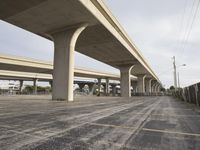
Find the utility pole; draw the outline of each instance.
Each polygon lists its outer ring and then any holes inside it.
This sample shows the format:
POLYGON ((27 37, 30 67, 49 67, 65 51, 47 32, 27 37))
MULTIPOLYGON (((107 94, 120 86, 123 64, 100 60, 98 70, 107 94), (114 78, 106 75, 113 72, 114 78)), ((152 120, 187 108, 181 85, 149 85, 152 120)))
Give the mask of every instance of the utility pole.
POLYGON ((176 66, 175 56, 173 56, 173 61, 174 75, 174 86, 176 90, 177 88, 177 79, 176 66))
POLYGON ((178 78, 178 88, 180 88, 180 82, 179 71, 177 75, 179 76, 177 76, 178 78))

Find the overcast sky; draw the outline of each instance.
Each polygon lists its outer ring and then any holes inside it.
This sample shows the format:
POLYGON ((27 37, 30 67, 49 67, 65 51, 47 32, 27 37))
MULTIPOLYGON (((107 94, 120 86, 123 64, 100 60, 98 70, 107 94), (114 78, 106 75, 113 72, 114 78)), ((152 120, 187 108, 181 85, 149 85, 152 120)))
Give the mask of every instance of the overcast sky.
MULTIPOLYGON (((176 56, 178 66, 185 63, 187 67, 179 67, 181 86, 186 86, 200 81, 199 75, 200 75, 200 34, 200 11, 199 9, 195 17, 195 12, 199 0, 106 0, 105 2, 114 15, 143 54, 164 85, 167 87, 173 84, 172 56, 176 56), (182 41, 187 34, 190 35, 186 43, 182 41), (191 26, 192 22, 192 18, 195 18, 193 25, 191 26), (194 5, 192 8, 193 1, 194 1, 194 5)), ((38 59, 52 61, 53 59, 53 43, 43 38, 23 30, 0 20, 0 53, 9 54, 20 56, 24 56, 38 59)), ((102 71, 111 72, 119 72, 118 70, 80 54, 76 52, 75 61, 75 65, 79 67, 90 68, 102 71)))

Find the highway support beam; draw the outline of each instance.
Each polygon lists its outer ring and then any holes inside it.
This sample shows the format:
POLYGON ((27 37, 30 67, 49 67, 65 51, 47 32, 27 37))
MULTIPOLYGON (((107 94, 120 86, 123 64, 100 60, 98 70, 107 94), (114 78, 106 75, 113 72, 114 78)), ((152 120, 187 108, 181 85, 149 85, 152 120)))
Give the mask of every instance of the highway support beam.
POLYGON ((144 95, 145 93, 145 79, 146 75, 140 75, 136 76, 138 77, 138 91, 139 95, 144 95))
POLYGON ((76 42, 78 38, 81 33, 86 27, 88 25, 75 25, 77 26, 72 26, 65 29, 57 30, 56 32, 50 33, 48 33, 52 36, 54 43, 54 60, 53 79, 53 86, 52 99, 55 100, 60 100, 73 101, 73 90, 74 70, 74 54, 76 42))
POLYGON ((121 97, 131 97, 131 84, 130 73, 132 69, 134 66, 132 65, 129 65, 125 66, 121 66, 120 69, 120 85, 121 93, 121 97))

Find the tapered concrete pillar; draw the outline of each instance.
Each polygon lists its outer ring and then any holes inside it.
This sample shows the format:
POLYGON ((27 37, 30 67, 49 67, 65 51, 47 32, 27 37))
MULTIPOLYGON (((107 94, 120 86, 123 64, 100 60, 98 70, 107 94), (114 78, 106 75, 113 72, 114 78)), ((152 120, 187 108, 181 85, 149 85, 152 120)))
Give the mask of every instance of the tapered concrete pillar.
POLYGON ((151 85, 151 93, 154 93, 155 92, 155 88, 154 88, 156 81, 154 80, 152 80, 151 85))
POLYGON ((89 95, 93 95, 95 84, 93 83, 89 83, 88 85, 89 91, 89 95))
POLYGON ((33 86, 34 90, 33 93, 36 94, 37 94, 37 83, 38 79, 33 79, 33 86))
POLYGON ((116 96, 116 86, 118 85, 113 84, 111 85, 112 89, 112 96, 116 96))
POLYGON ((153 95, 154 91, 154 83, 152 83, 151 92, 153 95))
POLYGON ((102 79, 98 78, 98 92, 97 96, 100 96, 101 88, 101 80, 102 79))
POLYGON ((109 91, 110 93, 109 86, 109 80, 110 79, 106 78, 105 91, 105 95, 108 96, 109 96, 109 91))
POLYGON ((83 89, 85 87, 85 83, 78 83, 79 88, 80 92, 84 92, 83 89))
POLYGON ((145 84, 146 92, 149 96, 150 95, 152 91, 152 80, 154 79, 148 78, 145 80, 145 82, 146 86, 145 84))
POLYGON ((58 31, 50 34, 53 38, 54 42, 54 61, 53 80, 53 88, 52 99, 55 100, 62 100, 73 101, 73 90, 74 70, 74 57, 75 45, 79 35, 86 27, 86 25, 81 25, 77 26, 74 26, 67 29, 58 31))
POLYGON ((155 94, 156 92, 156 87, 157 83, 155 81, 152 85, 152 94, 155 94))
POLYGON ((154 87, 154 90, 156 94, 157 92, 157 88, 158 84, 156 83, 154 87))
POLYGON ((21 94, 22 93, 23 81, 24 80, 19 80, 19 93, 21 94))
POLYGON ((138 93, 142 95, 145 93, 145 79, 146 75, 139 75, 137 76, 138 78, 138 93))
POLYGON ((130 75, 131 69, 134 67, 132 66, 122 66, 124 67, 120 67, 120 79, 121 77, 120 81, 121 97, 131 97, 131 82, 130 75))
POLYGON ((158 95, 158 94, 160 91, 160 85, 157 81, 154 85, 154 94, 157 95, 158 95))
POLYGON ((132 81, 131 83, 133 90, 133 94, 136 94, 137 92, 137 81, 132 81))
POLYGON ((156 88, 156 92, 159 93, 160 91, 160 84, 157 84, 156 88))
POLYGON ((49 80, 49 84, 52 89, 53 83, 52 79, 50 82, 49 80))

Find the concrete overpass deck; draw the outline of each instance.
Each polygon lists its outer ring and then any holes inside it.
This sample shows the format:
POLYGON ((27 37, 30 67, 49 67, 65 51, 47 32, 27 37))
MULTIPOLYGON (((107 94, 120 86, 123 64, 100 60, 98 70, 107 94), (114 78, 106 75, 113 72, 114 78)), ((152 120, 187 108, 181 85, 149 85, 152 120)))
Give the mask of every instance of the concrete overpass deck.
POLYGON ((5 150, 16 149, 24 150, 27 149, 34 149, 62 150, 66 149, 75 150, 79 149, 84 150, 98 150, 102 149, 107 150, 138 150, 140 149, 167 150, 171 149, 176 150, 199 150, 200 146, 200 116, 193 105, 188 105, 182 101, 178 101, 170 97, 148 97, 120 98, 113 97, 107 98, 88 97, 74 98, 77 100, 71 103, 55 101, 51 101, 50 97, 34 96, 14 96, 12 97, 0 97, 0 147, 5 150))
MULTIPOLYGON (((39 60, 28 58, 16 56, 6 55, 0 54, 0 78, 3 79, 11 79, 9 78, 18 79, 24 79, 31 80, 35 78, 36 78, 40 80, 51 80, 54 78, 52 77, 53 71, 53 63, 51 62, 39 60)), ((111 80, 120 80, 120 74, 116 74, 103 72, 91 69, 81 68, 74 68, 74 76, 79 77, 94 78, 98 79, 99 78, 104 79, 108 78, 111 80)), ((137 80, 137 77, 131 75, 131 79, 133 80, 137 80)))
MULTIPOLYGON (((37 73, 26 72, 16 71, 0 70, 0 80, 15 80, 32 81, 34 79, 36 79, 40 81, 52 81, 53 79, 52 75, 51 74, 37 73)), ((75 68, 75 77, 92 78, 97 79, 99 78, 104 79, 109 78, 111 80, 120 80, 120 76, 116 74, 112 74, 100 72, 88 70, 83 69, 79 69, 75 68)), ((132 78, 136 80, 138 78, 136 78, 134 77, 132 78)))
POLYGON ((50 0, 51 1, 43 0, 32 1, 26 2, 28 1, 23 0, 19 2, 2 0, 0 8, 1 12, 0 19, 4 20, 10 23, 51 40, 52 40, 52 34, 60 30, 81 26, 81 24, 87 24, 87 28, 83 32, 78 39, 76 46, 76 50, 91 57, 106 63, 110 65, 118 68, 122 65, 135 65, 135 70, 134 68, 133 74, 148 74, 157 80, 159 80, 148 64, 140 52, 137 48, 132 42, 124 30, 116 19, 112 14, 104 3, 100 0, 77 0, 79 1, 70 0, 66 1, 62 0, 58 1, 50 0))

